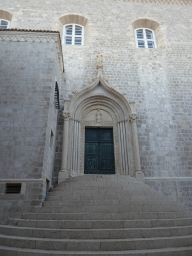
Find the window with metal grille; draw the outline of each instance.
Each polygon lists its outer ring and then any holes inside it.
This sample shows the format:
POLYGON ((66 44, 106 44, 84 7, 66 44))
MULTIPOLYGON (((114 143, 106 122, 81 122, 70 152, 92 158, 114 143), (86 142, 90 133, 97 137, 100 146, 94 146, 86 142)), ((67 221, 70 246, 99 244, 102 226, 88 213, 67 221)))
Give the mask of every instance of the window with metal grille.
POLYGON ((5 29, 9 28, 9 21, 1 19, 0 20, 0 29, 5 29))
POLYGON ((14 193, 19 194, 21 191, 21 183, 6 183, 6 188, 5 192, 6 194, 9 193, 14 193))
POLYGON ((135 32, 136 43, 138 48, 156 48, 156 43, 155 38, 154 31, 153 31, 149 29, 143 28, 138 28, 140 29, 136 29, 135 32))
POLYGON ((64 41, 63 39, 64 44, 69 45, 83 45, 84 43, 84 27, 79 25, 73 24, 68 24, 70 25, 65 25, 64 28, 64 41))
POLYGON ((59 96, 59 89, 57 81, 55 84, 55 95, 54 93, 55 101, 55 105, 56 109, 60 109, 59 96))

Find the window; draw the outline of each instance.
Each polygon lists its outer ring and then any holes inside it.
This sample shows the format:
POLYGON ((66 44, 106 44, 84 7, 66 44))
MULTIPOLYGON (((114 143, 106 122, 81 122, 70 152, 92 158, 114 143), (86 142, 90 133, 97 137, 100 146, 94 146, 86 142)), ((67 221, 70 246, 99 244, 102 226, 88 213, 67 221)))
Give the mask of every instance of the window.
POLYGON ((5 192, 6 194, 10 193, 14 193, 19 194, 21 191, 21 183, 6 183, 6 188, 5 192))
POLYGON ((1 19, 0 20, 0 29, 5 29, 9 28, 9 21, 1 19))
POLYGON ((69 45, 83 45, 84 43, 84 27, 79 25, 73 24, 69 24, 71 25, 65 25, 64 28, 64 44, 69 45))
POLYGON ((54 93, 55 101, 55 105, 56 109, 60 109, 59 96, 59 89, 58 84, 59 83, 55 82, 55 95, 54 93))
POLYGON ((136 43, 138 48, 156 48, 156 44, 155 39, 154 31, 153 31, 149 29, 144 28, 140 28, 135 30, 136 43))

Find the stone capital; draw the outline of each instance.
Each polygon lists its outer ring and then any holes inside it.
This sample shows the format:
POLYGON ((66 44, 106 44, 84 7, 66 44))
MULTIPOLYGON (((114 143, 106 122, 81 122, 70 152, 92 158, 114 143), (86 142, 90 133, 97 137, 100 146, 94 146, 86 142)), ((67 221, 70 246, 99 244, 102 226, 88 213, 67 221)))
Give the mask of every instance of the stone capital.
POLYGON ((135 122, 136 122, 138 115, 135 113, 133 113, 129 115, 129 118, 132 123, 135 122))
POLYGON ((63 115, 64 121, 69 121, 70 115, 70 113, 68 112, 63 112, 63 115))

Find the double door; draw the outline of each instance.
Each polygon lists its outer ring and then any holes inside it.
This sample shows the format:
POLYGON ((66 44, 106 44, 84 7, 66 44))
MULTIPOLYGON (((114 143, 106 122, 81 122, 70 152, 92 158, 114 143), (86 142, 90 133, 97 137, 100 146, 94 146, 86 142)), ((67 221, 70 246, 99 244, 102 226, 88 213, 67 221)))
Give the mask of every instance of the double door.
POLYGON ((86 128, 85 131, 85 160, 84 173, 87 174, 115 174, 114 161, 114 156, 113 135, 113 130, 108 128, 86 128))

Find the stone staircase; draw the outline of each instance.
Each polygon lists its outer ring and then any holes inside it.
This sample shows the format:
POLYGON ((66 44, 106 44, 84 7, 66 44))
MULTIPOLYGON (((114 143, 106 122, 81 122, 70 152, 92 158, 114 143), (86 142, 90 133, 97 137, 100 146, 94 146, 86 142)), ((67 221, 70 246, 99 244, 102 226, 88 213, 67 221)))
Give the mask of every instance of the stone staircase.
POLYGON ((155 190, 131 177, 120 176, 116 175, 86 175, 69 179, 52 190, 44 203, 43 207, 31 207, 19 217, 10 218, 7 225, 0 225, 0 256, 51 256, 55 255, 76 256, 80 255, 91 256, 115 256, 119 255, 136 256, 192 256, 192 213, 187 211, 183 206, 171 201, 155 190))

